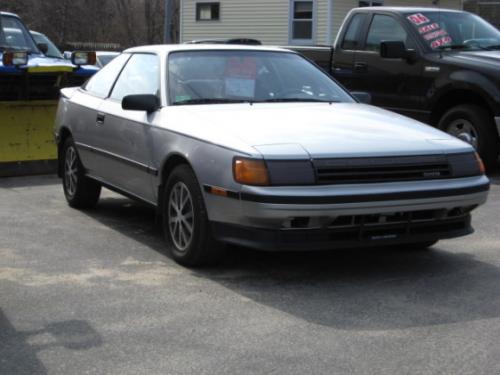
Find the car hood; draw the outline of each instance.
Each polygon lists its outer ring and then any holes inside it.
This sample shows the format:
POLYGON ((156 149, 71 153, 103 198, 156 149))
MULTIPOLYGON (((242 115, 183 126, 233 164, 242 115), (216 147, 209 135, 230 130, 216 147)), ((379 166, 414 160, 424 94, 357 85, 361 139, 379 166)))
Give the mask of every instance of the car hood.
POLYGON ((267 103, 265 104, 241 104, 188 106, 170 107, 172 114, 177 113, 178 119, 170 118, 179 125, 178 131, 227 147, 253 153, 263 154, 267 158, 281 159, 292 158, 317 158, 351 156, 404 155, 429 154, 470 151, 471 147, 463 142, 429 126, 391 112, 372 106, 354 103, 267 103))
POLYGON ((472 64, 475 66, 482 65, 486 67, 495 68, 500 72, 498 68, 500 61, 500 51, 454 51, 443 54, 443 60, 460 65, 468 65, 472 64))

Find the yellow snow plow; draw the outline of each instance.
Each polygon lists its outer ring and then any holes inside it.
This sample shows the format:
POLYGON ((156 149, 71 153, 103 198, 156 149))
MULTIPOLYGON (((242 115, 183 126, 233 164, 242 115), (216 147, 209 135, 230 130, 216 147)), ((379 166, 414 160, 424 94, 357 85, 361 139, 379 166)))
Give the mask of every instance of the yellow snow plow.
POLYGON ((55 172, 57 152, 54 141, 53 130, 60 88, 81 85, 99 69, 92 65, 95 61, 95 52, 74 52, 71 61, 62 58, 48 57, 41 52, 44 46, 36 44, 19 17, 13 14, 0 12, 0 176, 8 176, 25 174, 55 172))

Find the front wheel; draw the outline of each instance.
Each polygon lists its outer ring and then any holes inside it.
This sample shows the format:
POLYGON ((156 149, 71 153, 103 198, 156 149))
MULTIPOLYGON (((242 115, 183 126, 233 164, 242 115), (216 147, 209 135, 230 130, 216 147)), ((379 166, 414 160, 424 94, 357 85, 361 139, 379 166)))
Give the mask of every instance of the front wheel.
POLYGON ((438 126, 440 129, 469 143, 474 147, 481 157, 486 165, 490 168, 494 166, 498 160, 499 146, 499 139, 494 127, 492 116, 482 107, 475 105, 460 105, 451 109, 444 114, 441 119, 438 126))
POLYGON ((68 203, 71 207, 78 208, 90 208, 95 206, 98 202, 101 190, 101 185, 97 182, 85 176, 85 170, 79 158, 79 156, 72 138, 67 138, 63 147, 63 164, 64 168, 63 179, 63 187, 65 196, 68 203))
POLYGON ((198 266, 216 261, 222 255, 222 247, 212 237, 201 190, 194 174, 190 167, 186 165, 180 165, 173 170, 169 177, 165 186, 163 198, 163 230, 172 256, 176 262, 186 266, 198 266))

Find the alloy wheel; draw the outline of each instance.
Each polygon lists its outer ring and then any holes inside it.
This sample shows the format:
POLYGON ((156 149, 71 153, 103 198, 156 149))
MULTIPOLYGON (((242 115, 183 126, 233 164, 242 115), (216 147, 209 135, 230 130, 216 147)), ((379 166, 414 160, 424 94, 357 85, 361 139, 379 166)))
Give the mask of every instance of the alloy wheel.
POLYGON ((65 177, 64 184, 65 182, 66 191, 69 196, 74 196, 76 192, 77 182, 78 182, 77 167, 78 169, 77 162, 77 156, 75 148, 71 146, 67 148, 65 159, 65 177))
POLYGON ((174 244, 179 251, 185 251, 192 241, 194 225, 194 213, 192 199, 190 191, 183 182, 179 181, 173 186, 169 196, 168 207, 168 222, 171 239, 174 244))

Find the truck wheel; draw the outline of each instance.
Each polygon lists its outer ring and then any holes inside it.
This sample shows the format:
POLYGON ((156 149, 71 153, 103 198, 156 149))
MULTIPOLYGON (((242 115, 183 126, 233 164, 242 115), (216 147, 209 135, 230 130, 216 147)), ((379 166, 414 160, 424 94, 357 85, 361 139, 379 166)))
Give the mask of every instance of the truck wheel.
POLYGON ((76 208, 90 208, 95 206, 98 202, 101 190, 101 185, 97 182, 85 176, 84 168, 80 160, 74 143, 71 137, 66 139, 63 148, 63 188, 66 199, 70 206, 76 208))
POLYGON ((172 256, 176 262, 185 266, 199 266, 214 262, 219 259, 222 254, 222 246, 212 238, 207 214, 201 190, 193 171, 186 165, 180 165, 173 170, 169 177, 165 186, 163 200, 163 230, 172 256))
POLYGON ((468 141, 478 152, 488 168, 494 167, 498 159, 499 147, 499 139, 494 127, 493 120, 488 112, 480 106, 466 104, 457 106, 451 109, 443 115, 439 123, 438 127, 442 130, 452 135, 468 141))

